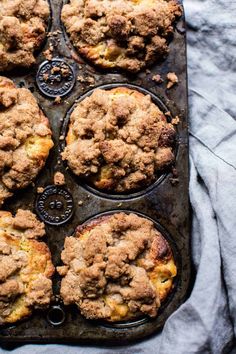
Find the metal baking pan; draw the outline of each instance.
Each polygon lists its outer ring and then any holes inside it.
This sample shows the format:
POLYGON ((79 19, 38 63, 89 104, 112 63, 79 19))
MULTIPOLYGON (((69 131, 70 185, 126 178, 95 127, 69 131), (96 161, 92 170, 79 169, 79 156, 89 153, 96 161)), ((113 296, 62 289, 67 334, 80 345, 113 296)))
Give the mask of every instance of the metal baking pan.
POLYGON ((36 98, 40 106, 50 121, 55 145, 50 154, 45 167, 41 172, 34 185, 16 193, 14 197, 8 200, 3 208, 14 213, 19 208, 29 209, 37 212, 46 223, 47 236, 44 240, 50 248, 54 265, 61 265, 60 257, 65 237, 72 234, 77 226, 97 215, 117 211, 132 211, 150 218, 171 244, 178 269, 174 289, 159 311, 159 315, 154 320, 143 318, 133 322, 113 324, 87 320, 80 315, 76 307, 64 307, 59 297, 60 283, 59 275, 55 274, 53 280, 54 299, 49 310, 43 311, 35 311, 31 317, 15 324, 5 326, 0 329, 0 342, 54 342, 61 343, 68 342, 110 344, 121 344, 141 339, 155 333, 162 328, 166 320, 185 300, 190 280, 190 251, 188 181, 189 177, 188 166, 188 141, 186 51, 185 25, 184 16, 178 21, 167 59, 147 70, 135 75, 130 75, 116 71, 109 72, 98 70, 80 57, 72 47, 60 21, 60 14, 63 0, 51 0, 51 18, 49 31, 58 33, 49 36, 44 46, 38 54, 36 66, 30 70, 15 71, 1 74, 9 77, 20 87, 29 88, 36 98), (76 101, 89 94, 96 87, 108 88, 119 84, 131 85, 145 93, 150 93, 154 102, 163 109, 170 111, 172 116, 179 116, 180 121, 177 127, 176 168, 178 179, 171 171, 158 177, 155 183, 141 192, 123 195, 115 195, 99 192, 74 176, 62 161, 60 155, 64 142, 60 138, 66 131, 69 114, 76 101), (43 74, 49 72, 52 67, 64 63, 69 66, 70 74, 67 78, 53 77, 50 83, 44 81, 43 74), (161 84, 154 83, 152 76, 159 73, 164 80, 168 72, 176 72, 180 82, 170 89, 166 90, 166 80, 161 84), (53 186, 53 176, 57 170, 65 174, 66 186, 53 186), (53 61, 46 61, 43 52, 51 42, 54 46, 53 61), (55 104, 53 99, 57 96, 62 96, 61 104, 55 104), (38 195, 36 187, 45 187, 44 193, 38 195), (87 81, 88 76, 95 80, 91 87, 87 81), (84 83, 75 79, 79 76, 85 78, 84 83))

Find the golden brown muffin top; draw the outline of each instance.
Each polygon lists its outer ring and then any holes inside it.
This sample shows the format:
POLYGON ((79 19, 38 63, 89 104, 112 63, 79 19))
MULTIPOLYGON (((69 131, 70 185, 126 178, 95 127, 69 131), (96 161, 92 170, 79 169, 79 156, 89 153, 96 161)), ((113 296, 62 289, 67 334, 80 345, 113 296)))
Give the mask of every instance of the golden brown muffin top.
POLYGON ((75 236, 66 238, 62 255, 62 260, 65 265, 57 268, 59 272, 63 277, 61 285, 61 295, 65 304, 76 304, 84 316, 89 319, 105 319, 109 321, 118 321, 136 318, 143 314, 155 317, 162 302, 171 290, 173 285, 173 278, 176 274, 176 267, 171 250, 167 242, 160 233, 156 230, 152 221, 132 213, 128 214, 121 212, 95 219, 77 228, 75 236))
POLYGON ((182 10, 180 6, 176 0, 74 0, 70 0, 68 4, 64 5, 62 12, 62 20, 74 46, 78 49, 80 53, 97 65, 106 68, 121 68, 133 72, 137 72, 147 65, 151 64, 155 61, 164 57, 168 52, 168 47, 167 38, 173 31, 173 24, 177 17, 181 16, 182 10))
POLYGON ((67 145, 62 155, 75 174, 87 178, 96 188, 118 192, 123 192, 135 190, 145 187, 155 180, 157 174, 174 161, 173 147, 175 138, 175 131, 171 123, 168 123, 164 114, 152 101, 150 95, 145 95, 138 91, 122 87, 109 90, 95 89, 91 95, 80 102, 71 114, 69 129, 66 140, 67 145))
POLYGON ((0 206, 7 197, 11 196, 13 190, 26 187, 31 183, 43 166, 48 155, 50 149, 53 145, 51 137, 51 131, 49 127, 48 120, 40 109, 36 100, 29 90, 22 88, 17 88, 12 81, 4 77, 0 77, 0 206))
POLYGON ((40 46, 46 35, 46 29, 49 16, 49 6, 47 0, 4 0, 0 2, 0 71, 10 70, 16 67, 28 67, 35 63, 34 53, 40 46))
POLYGON ((35 238, 42 237, 45 233, 44 224, 39 222, 34 214, 27 210, 18 209, 15 218, 10 212, 0 211, 0 324, 15 322, 31 314, 33 308, 43 308, 49 305, 52 295, 52 283, 50 279, 54 271, 54 268, 51 261, 51 255, 49 250, 45 243, 36 241, 35 238))

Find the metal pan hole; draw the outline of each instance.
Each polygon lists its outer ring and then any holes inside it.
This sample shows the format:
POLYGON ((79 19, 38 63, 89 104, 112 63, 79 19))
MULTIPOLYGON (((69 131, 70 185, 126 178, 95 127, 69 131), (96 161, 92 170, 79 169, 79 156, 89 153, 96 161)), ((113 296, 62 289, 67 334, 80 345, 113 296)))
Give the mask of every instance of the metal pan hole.
POLYGON ((48 322, 54 326, 58 326, 64 323, 66 316, 64 310, 59 306, 54 306, 48 311, 47 318, 48 322))

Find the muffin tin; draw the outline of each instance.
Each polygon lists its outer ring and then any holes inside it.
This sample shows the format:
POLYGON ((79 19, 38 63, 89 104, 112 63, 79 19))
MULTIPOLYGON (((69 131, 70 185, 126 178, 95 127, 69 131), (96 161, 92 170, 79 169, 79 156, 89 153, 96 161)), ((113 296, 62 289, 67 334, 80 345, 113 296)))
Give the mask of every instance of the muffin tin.
POLYGON ((51 0, 51 17, 48 39, 37 58, 37 65, 30 70, 14 71, 0 74, 11 78, 20 87, 29 88, 36 98, 40 106, 50 121, 55 145, 50 154, 45 167, 40 173, 33 186, 18 192, 4 204, 3 208, 14 213, 19 208, 34 210, 46 224, 47 235, 44 240, 50 248, 54 265, 61 265, 60 257, 65 237, 72 234, 77 226, 98 215, 122 211, 131 211, 151 219, 169 242, 172 248, 178 269, 174 289, 160 309, 159 314, 155 319, 144 318, 134 321, 113 324, 99 321, 90 321, 81 316, 76 306, 64 307, 59 297, 60 285, 60 276, 56 273, 53 278, 54 300, 46 312, 35 311, 31 317, 13 325, 4 326, 0 330, 0 341, 5 342, 69 342, 115 344, 121 344, 142 338, 157 332, 164 324, 167 319, 184 301, 189 287, 190 271, 189 205, 188 196, 188 137, 185 26, 184 16, 177 23, 173 39, 169 45, 170 53, 166 60, 153 66, 149 69, 133 75, 117 71, 101 71, 82 59, 73 48, 60 21, 61 6, 65 3, 60 0, 51 0), (144 190, 129 194, 115 194, 99 191, 85 183, 73 174, 61 159, 60 153, 64 146, 64 139, 70 113, 77 101, 89 94, 95 87, 110 88, 118 85, 129 86, 151 95, 153 100, 162 110, 171 112, 172 118, 178 115, 180 121, 176 128, 177 132, 176 163, 174 170, 158 176, 157 181, 144 190), (166 76, 168 72, 176 72, 180 83, 166 90, 166 76), (54 173, 59 171, 64 174, 66 183, 64 186, 54 186, 53 181, 54 173), (52 71, 53 67, 58 66, 68 67, 68 75, 64 76, 52 71), (43 52, 53 44, 52 61, 46 61, 43 52), (160 74, 165 81, 160 85, 151 79, 156 74, 160 74), (43 193, 36 192, 38 187, 44 187, 43 193), (50 79, 45 80, 45 72, 50 79))

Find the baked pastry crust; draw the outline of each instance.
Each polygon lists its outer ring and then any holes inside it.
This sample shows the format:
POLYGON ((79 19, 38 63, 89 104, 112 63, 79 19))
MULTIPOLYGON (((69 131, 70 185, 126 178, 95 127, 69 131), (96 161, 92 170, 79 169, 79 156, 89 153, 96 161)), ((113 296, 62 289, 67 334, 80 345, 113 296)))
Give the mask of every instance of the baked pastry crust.
POLYGON ((74 46, 78 49, 78 51, 93 63, 103 68, 119 68, 133 72, 137 72, 146 66, 163 57, 168 53, 168 45, 167 38, 174 32, 173 23, 182 13, 181 7, 176 0, 78 0, 71 0, 62 8, 62 20, 74 46))
POLYGON ((91 95, 80 102, 71 114, 68 133, 66 139, 67 144, 62 156, 74 173, 80 177, 84 177, 97 188, 103 190, 111 190, 115 192, 123 192, 136 190, 150 185, 156 178, 159 173, 174 161, 173 147, 175 142, 175 130, 172 124, 167 122, 166 117, 152 101, 150 96, 135 90, 124 87, 119 87, 109 90, 95 89, 91 95))
POLYGON ((66 238, 61 258, 65 265, 57 268, 58 272, 63 276, 60 293, 65 305, 76 304, 83 315, 89 319, 104 319, 112 322, 135 319, 143 315, 153 317, 157 316, 158 309, 173 287, 173 278, 177 275, 177 270, 171 249, 167 242, 160 233, 156 230, 152 221, 132 213, 128 214, 120 212, 114 214, 101 217, 78 227, 74 236, 66 238))
POLYGON ((29 90, 22 88, 17 88, 12 81, 4 77, 0 77, 0 205, 3 204, 4 200, 12 195, 14 190, 24 188, 30 184, 44 165, 53 144, 51 137, 52 134, 50 129, 48 120, 40 109, 36 100, 29 90))
POLYGON ((46 31, 49 14, 49 6, 47 0, 6 0, 1 1, 0 12, 0 71, 10 70, 16 67, 29 67, 35 63, 34 53, 39 48, 46 36, 46 31))
POLYGON ((45 243, 34 240, 45 235, 44 224, 38 221, 35 215, 29 211, 19 209, 14 217, 10 212, 4 211, 0 211, 0 324, 13 323, 28 316, 32 313, 33 308, 44 308, 49 305, 52 295, 52 281, 50 279, 54 272, 54 268, 51 259, 51 255, 49 250, 45 243))

